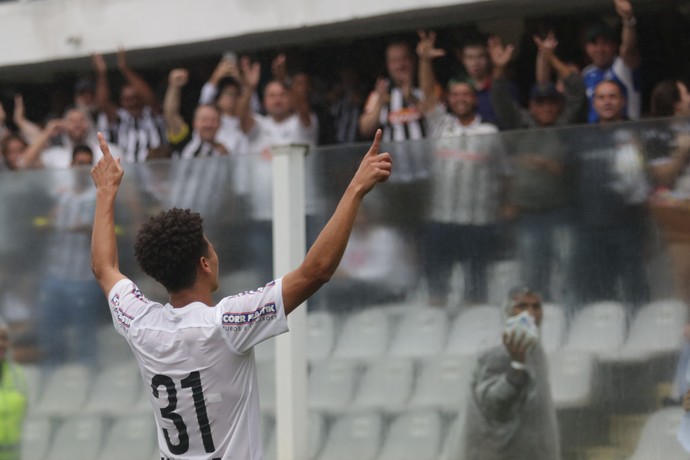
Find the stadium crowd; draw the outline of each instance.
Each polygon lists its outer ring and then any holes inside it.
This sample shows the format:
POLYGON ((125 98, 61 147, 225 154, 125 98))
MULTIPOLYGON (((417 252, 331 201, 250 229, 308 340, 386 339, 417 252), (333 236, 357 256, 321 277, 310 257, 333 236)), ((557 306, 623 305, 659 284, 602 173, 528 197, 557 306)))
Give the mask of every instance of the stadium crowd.
MULTIPOLYGON (((43 119, 29 117, 31 94, 15 94, 11 110, 0 107, 0 178, 0 200, 18 205, 0 209, 0 318, 0 380, 14 394, 25 378, 15 363, 40 363, 51 371, 74 360, 95 369, 104 364, 104 348, 95 331, 110 320, 88 259, 96 194, 86 170, 103 157, 95 133, 102 132, 113 154, 129 169, 116 222, 128 228, 161 208, 189 208, 209 218, 208 237, 236 270, 250 267, 261 284, 272 279, 272 221, 270 189, 272 150, 275 145, 344 146, 322 152, 335 161, 307 155, 306 218, 309 243, 322 225, 320 209, 348 176, 347 144, 371 139, 379 128, 396 167, 389 181, 361 210, 340 268, 324 291, 310 299, 310 310, 339 314, 375 305, 403 303, 419 286, 431 313, 455 314, 461 307, 494 304, 491 294, 506 286, 491 286, 490 270, 503 260, 517 261, 520 289, 502 293, 502 320, 510 324, 528 310, 538 330, 542 317, 542 302, 564 305, 569 322, 588 305, 600 301, 620 301, 627 309, 627 322, 654 298, 650 253, 659 236, 670 263, 675 291, 663 293, 690 305, 690 97, 683 77, 642 80, 646 57, 640 50, 637 18, 630 0, 613 0, 618 29, 603 21, 585 25, 581 32, 586 65, 572 61, 561 52, 558 28, 545 28, 518 46, 494 36, 468 35, 456 49, 445 45, 440 33, 420 29, 413 38, 389 40, 381 57, 385 73, 368 82, 349 65, 337 69, 337 77, 327 83, 300 67, 292 53, 275 52, 267 59, 226 52, 198 86, 199 68, 170 68, 161 86, 132 67, 124 50, 117 52, 115 72, 102 54, 91 56, 92 75, 77 80, 67 108, 43 119), (527 83, 515 79, 515 67, 528 61, 535 79, 527 83), (14 355, 5 354, 11 330, 14 355), (44 170, 45 174, 20 174, 28 170, 44 170), (131 192, 131 182, 146 193, 131 192), (18 177, 28 185, 16 186, 18 177)), ((483 420, 458 437, 469 458, 558 458, 561 448, 544 349, 519 341, 515 335, 504 335, 502 343, 477 355, 466 417, 483 420)), ((670 403, 677 405, 688 393, 687 367, 690 362, 690 328, 687 324, 670 403)), ((26 409, 26 394, 12 401, 19 428, 26 409)), ((0 437, 16 456, 20 428, 0 437)), ((122 254, 122 266, 133 265, 130 255, 122 254)))
MULTIPOLYGON (((377 78, 369 95, 353 68, 339 68, 339 79, 326 86, 292 63, 290 55, 279 53, 268 62, 226 52, 198 92, 189 86, 195 69, 171 68, 162 95, 129 64, 125 50, 117 53, 117 69, 123 82, 115 102, 113 76, 103 55, 92 55, 93 76, 77 80, 70 105, 61 117, 30 121, 23 96, 16 94, 12 112, 0 110, 0 140, 3 175, 22 170, 58 170, 97 162, 101 155, 95 132, 103 132, 114 155, 124 163, 144 163, 153 160, 207 158, 216 160, 212 169, 184 162, 170 169, 172 188, 165 193, 149 190, 165 206, 191 207, 207 215, 227 204, 208 193, 234 179, 251 199, 240 206, 247 209, 253 224, 246 234, 262 241, 248 245, 263 249, 266 275, 270 276, 270 220, 267 191, 261 184, 270 177, 271 146, 291 144, 321 145, 350 143, 370 138, 379 127, 397 164, 389 189, 395 189, 410 212, 425 216, 423 224, 411 234, 381 227, 397 241, 382 245, 401 255, 412 251, 399 245, 416 246, 431 305, 447 305, 454 265, 465 263, 463 302, 473 304, 487 302, 487 268, 506 246, 522 265, 521 281, 541 293, 546 301, 557 300, 572 307, 599 300, 619 300, 635 308, 651 299, 644 249, 649 243, 650 216, 657 220, 669 249, 678 297, 690 303, 690 245, 682 230, 690 196, 690 136, 690 95, 682 79, 665 79, 654 86, 649 104, 651 117, 673 117, 672 122, 634 124, 643 114, 642 60, 638 45, 636 15, 629 0, 612 0, 619 22, 618 32, 603 21, 588 25, 583 31, 583 50, 589 62, 583 69, 559 55, 558 30, 548 30, 529 39, 535 55, 534 80, 525 99, 511 75, 516 63, 516 47, 496 37, 467 37, 457 50, 437 46, 435 32, 419 30, 416 41, 392 40, 385 49, 385 74, 377 78), (227 156, 260 158, 242 171, 229 171, 221 160, 227 156), (463 71, 454 75, 446 65, 453 51, 463 71), (429 203, 421 205, 417 186, 430 193, 429 203), (193 96, 193 115, 186 117, 186 101, 193 96), (559 273, 561 285, 554 287, 553 273, 559 273), (588 131, 569 126, 590 124, 588 131)), ((84 305, 92 304, 93 284, 86 259, 74 262, 75 253, 88 253, 88 223, 94 200, 92 191, 80 185, 58 194, 40 304, 45 322, 69 321, 65 314, 55 319, 48 314, 63 295, 79 297, 84 305)), ((55 337, 43 334, 44 348, 56 354, 55 337)), ((399 300, 403 282, 394 288, 390 298, 399 300)), ((319 194, 308 190, 307 209, 319 194)), ((311 234, 319 222, 307 221, 311 234)))

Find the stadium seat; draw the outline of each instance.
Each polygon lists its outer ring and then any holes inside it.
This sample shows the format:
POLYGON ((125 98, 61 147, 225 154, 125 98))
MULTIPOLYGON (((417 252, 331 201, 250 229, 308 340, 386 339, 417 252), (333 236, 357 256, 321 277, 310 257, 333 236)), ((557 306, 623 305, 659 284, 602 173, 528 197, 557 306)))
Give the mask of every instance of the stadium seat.
POLYGON ((335 338, 335 331, 333 314, 325 311, 319 311, 315 312, 309 312, 307 319, 308 323, 308 328, 307 332, 308 336, 308 359, 313 362, 323 360, 329 357, 333 349, 335 338))
POLYGON ((568 350, 589 352, 594 354, 598 357, 617 351, 623 344, 626 332, 626 313, 623 305, 616 302, 598 302, 584 307, 575 317, 564 348, 568 350))
POLYGON ((308 389, 309 407, 314 410, 337 414, 342 413, 348 409, 351 403, 359 374, 359 369, 355 362, 343 360, 329 361, 314 364, 309 376, 308 389))
POLYGON ((84 413, 108 415, 118 415, 130 413, 133 405, 138 398, 143 386, 138 367, 135 362, 123 362, 106 368, 97 375, 90 395, 83 410, 84 413))
POLYGON ((383 424, 382 415, 375 413, 363 413, 346 415, 339 418, 334 421, 319 460, 374 460, 379 453, 383 431, 383 424))
POLYGON ((92 375, 90 369, 85 366, 77 364, 68 364, 55 369, 52 373, 47 376, 45 387, 37 405, 33 413, 51 416, 65 416, 77 413, 81 411, 89 395, 91 389, 92 375))
POLYGON ((636 315, 631 326, 627 339, 621 348, 603 356, 606 361, 625 362, 643 362, 651 358, 679 352, 684 342, 682 325, 687 323, 687 306, 682 301, 670 300, 659 300, 643 306, 636 315))
POLYGON ((48 452, 48 449, 52 440, 52 433, 53 423, 49 417, 37 416, 28 416, 25 421, 22 434, 21 459, 44 460, 48 452))
POLYGON ((151 394, 151 390, 150 386, 144 386, 142 381, 142 388, 137 398, 134 402, 130 409, 132 414, 152 414, 152 406, 150 400, 151 394))
POLYGON ((107 363, 111 364, 123 362, 134 362, 135 359, 129 346, 125 338, 118 333, 113 326, 112 322, 98 328, 97 332, 98 354, 100 363, 107 363))
POLYGON ((63 422, 57 427, 55 435, 49 450, 47 460, 92 460, 97 459, 102 446, 104 431, 104 419, 98 416, 75 416, 65 418, 63 422))
POLYGON ((684 411, 680 408, 667 408, 658 411, 651 415, 643 427, 637 447, 632 456, 627 460, 647 460, 652 459, 675 460, 687 460, 689 455, 682 447, 677 439, 678 428, 684 411))
POLYGON ((380 454, 376 460, 436 460, 441 445, 442 429, 442 419, 437 411, 426 411, 424 412, 410 413, 399 416, 392 423, 380 454))
POLYGON ((41 369, 38 365, 33 364, 29 365, 22 365, 22 369, 25 375, 27 381, 28 391, 29 412, 32 412, 34 408, 37 404, 40 398, 41 392, 43 388, 43 374, 41 369))
MULTIPOLYGON (((307 460, 315 460, 317 457, 323 445, 326 429, 326 424, 325 417, 318 412, 310 411, 308 423, 309 423, 308 433, 309 437, 308 444, 307 460)), ((267 441, 264 454, 266 460, 275 460, 277 457, 277 432, 273 428, 267 441)))
POLYGON ((369 363, 350 407, 354 410, 361 411, 373 410, 396 413, 403 411, 412 392, 414 381, 414 364, 412 360, 401 358, 384 358, 380 360, 369 363))
POLYGON ((389 353, 392 356, 415 358, 430 356, 437 356, 441 354, 446 344, 449 319, 445 310, 434 308, 420 308, 406 312, 403 316, 396 329, 391 345, 389 353))
POLYGON ((594 365, 593 356, 587 352, 568 350, 560 350, 548 355, 549 373, 549 380, 554 404, 557 409, 578 408, 586 406, 591 402, 592 396, 594 365))
POLYGON ((153 414, 147 415, 129 415, 115 419, 106 436, 103 448, 100 455, 96 460, 149 460, 153 454, 158 453, 156 427, 153 414))
POLYGON ((424 361, 416 386, 408 404, 411 409, 432 409, 454 414, 461 410, 465 403, 475 365, 474 357, 444 356, 424 361))
POLYGON ((468 308, 464 310, 456 317, 449 334, 448 343, 446 349, 446 354, 452 355, 473 356, 493 346, 500 344, 503 326, 500 309, 499 307, 487 305, 482 305, 468 308))
POLYGON ((567 321, 565 312, 563 306, 548 303, 543 305, 543 317, 541 327, 541 343, 544 350, 547 354, 554 352, 562 346, 565 338, 567 321))
POLYGON ((462 448, 462 434, 464 430, 464 415, 461 413, 452 419, 452 421, 448 426, 443 439, 441 453, 437 460, 455 460, 461 457, 460 451, 462 448))
POLYGON ((334 357, 341 359, 353 359, 364 361, 375 359, 381 356, 386 352, 389 341, 390 327, 389 317, 380 309, 362 311, 349 316, 346 321, 334 352, 334 357))

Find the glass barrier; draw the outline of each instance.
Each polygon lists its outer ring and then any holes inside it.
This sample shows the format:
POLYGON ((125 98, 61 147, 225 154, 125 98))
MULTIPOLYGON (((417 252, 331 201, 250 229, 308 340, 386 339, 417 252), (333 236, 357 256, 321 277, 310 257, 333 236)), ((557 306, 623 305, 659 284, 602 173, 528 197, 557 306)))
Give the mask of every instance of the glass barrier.
MULTIPOLYGON (((383 145, 394 156, 394 175, 365 198, 341 266, 331 282, 309 301, 309 348, 310 459, 477 459, 479 448, 513 452, 512 458, 540 458, 528 446, 537 446, 566 459, 670 458, 682 451, 674 436, 682 414, 680 399, 688 387, 685 372, 690 350, 683 337, 687 316, 690 245, 687 120, 664 120, 596 127, 590 126, 470 136, 383 145), (530 321, 507 319, 524 307, 540 319, 538 333, 530 321), (516 292, 525 305, 508 303, 508 291, 517 285, 529 288, 516 292), (522 357, 516 335, 537 342, 522 357), (501 342, 505 329, 514 331, 509 347, 501 342), (530 292, 539 293, 541 309, 536 306, 530 292)), ((92 278, 89 265, 90 230, 95 196, 87 170, 0 173, 0 313, 11 330, 12 359, 28 384, 19 391, 29 400, 21 447, 24 460, 38 460, 62 451, 70 458, 115 458, 126 447, 156 459, 155 430, 148 398, 127 343, 115 332, 103 297, 92 278)), ((189 207, 203 215, 207 233, 219 254, 221 287, 215 299, 259 286, 272 278, 271 163, 259 154, 189 161, 165 161, 127 166, 116 215, 121 268, 149 298, 165 303, 166 291, 139 271, 131 250, 138 227, 153 213, 168 207, 189 207)), ((307 156, 307 240, 312 242, 330 216, 369 144, 314 148, 307 156)), ((256 347, 266 458, 275 458, 273 348, 270 340, 256 347)), ((0 407, 7 421, 17 420, 23 396, 18 404, 0 407)), ((19 443, 19 432, 8 431, 0 446, 19 443)))

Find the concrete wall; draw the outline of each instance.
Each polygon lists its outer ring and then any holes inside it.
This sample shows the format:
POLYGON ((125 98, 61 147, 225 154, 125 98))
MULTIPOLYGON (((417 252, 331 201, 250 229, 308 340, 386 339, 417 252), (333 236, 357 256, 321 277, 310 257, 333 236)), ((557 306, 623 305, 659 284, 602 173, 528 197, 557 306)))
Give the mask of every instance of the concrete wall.
POLYGON ((0 40, 4 44, 0 59, 0 66, 69 59, 85 56, 93 52, 113 52, 119 45, 129 49, 155 48, 184 43, 202 42, 221 38, 324 25, 395 13, 470 3, 486 3, 478 0, 376 0, 236 0, 27 0, 0 4, 0 40))

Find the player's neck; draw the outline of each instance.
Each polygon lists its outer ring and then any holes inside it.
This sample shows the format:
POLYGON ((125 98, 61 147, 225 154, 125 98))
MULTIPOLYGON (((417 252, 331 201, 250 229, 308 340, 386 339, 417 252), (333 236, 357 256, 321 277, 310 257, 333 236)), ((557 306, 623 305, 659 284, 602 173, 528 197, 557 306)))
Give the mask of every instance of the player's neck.
POLYGON ((175 308, 181 308, 195 302, 200 302, 211 307, 213 304, 212 295, 210 290, 204 286, 194 285, 193 287, 173 293, 169 293, 169 303, 175 308))

